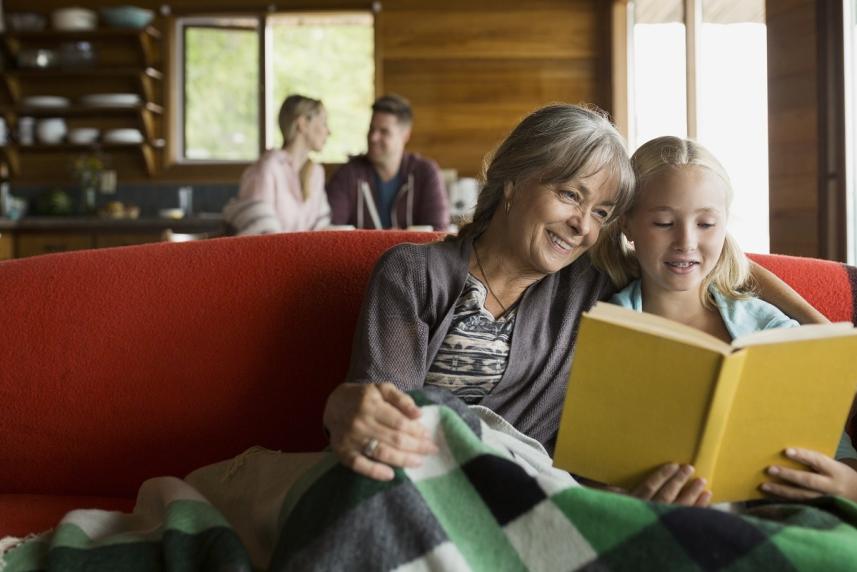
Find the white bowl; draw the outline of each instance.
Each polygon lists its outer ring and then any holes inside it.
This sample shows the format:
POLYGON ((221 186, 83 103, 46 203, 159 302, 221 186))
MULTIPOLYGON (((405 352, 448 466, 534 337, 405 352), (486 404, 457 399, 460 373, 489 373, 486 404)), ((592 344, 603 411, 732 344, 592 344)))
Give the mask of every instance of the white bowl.
POLYGON ((110 93, 106 94, 91 94, 80 97, 80 103, 85 105, 100 106, 131 106, 139 104, 141 99, 139 94, 131 93, 110 93))
POLYGON ((68 141, 73 144, 80 145, 86 145, 94 143, 98 138, 100 130, 95 128, 74 128, 69 131, 68 136, 68 141))
POLYGON ((44 95, 37 95, 25 97, 21 100, 22 105, 26 107, 45 107, 56 108, 69 106, 70 101, 67 97, 44 95))
POLYGON ((36 134, 39 141, 44 144, 57 144, 61 142, 67 133, 67 129, 65 120, 61 118, 46 118, 38 121, 36 128, 36 134))
POLYGON ((96 28, 97 22, 97 15, 95 11, 77 7, 71 7, 54 10, 51 15, 52 27, 56 30, 74 31, 75 30, 91 30, 96 28))
POLYGON ((141 131, 137 129, 127 128, 123 128, 119 129, 113 129, 105 131, 101 139, 106 143, 125 143, 132 144, 141 143, 144 141, 144 137, 141 131))

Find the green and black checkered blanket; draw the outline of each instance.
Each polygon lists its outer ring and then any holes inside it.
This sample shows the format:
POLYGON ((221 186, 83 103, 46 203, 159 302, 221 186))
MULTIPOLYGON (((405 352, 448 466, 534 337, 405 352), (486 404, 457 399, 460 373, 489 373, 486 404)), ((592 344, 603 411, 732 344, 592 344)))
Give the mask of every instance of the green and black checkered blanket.
MULTIPOLYGON (((577 486, 568 475, 551 468, 545 454, 486 410, 468 408, 445 394, 426 391, 413 394, 441 451, 416 469, 397 470, 393 482, 377 482, 358 476, 326 456, 275 501, 271 530, 272 546, 255 568, 275 570, 557 570, 857 570, 857 504, 828 497, 810 505, 784 504, 759 505, 740 515, 717 510, 668 506, 577 486)), ((142 519, 141 505, 153 506, 155 497, 163 502, 133 531, 97 511, 71 512, 54 532, 26 542, 4 555, 5 570, 251 570, 247 528, 229 521, 235 509, 219 507, 203 495, 181 490, 183 481, 172 479, 173 493, 158 485, 156 494, 142 494, 133 518, 142 519)))

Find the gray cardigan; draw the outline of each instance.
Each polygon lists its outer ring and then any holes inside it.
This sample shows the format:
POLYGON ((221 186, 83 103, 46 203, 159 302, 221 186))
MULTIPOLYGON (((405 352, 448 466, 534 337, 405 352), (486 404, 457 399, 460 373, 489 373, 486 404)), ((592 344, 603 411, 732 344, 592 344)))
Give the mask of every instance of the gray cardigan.
MULTIPOLYGON (((472 240, 454 240, 421 245, 401 244, 388 250, 375 266, 358 321, 347 380, 353 382, 392 382, 402 390, 420 388, 452 321, 455 302, 465 287, 472 240)), ((559 423, 580 315, 598 300, 608 298, 615 292, 607 277, 593 267, 587 256, 582 256, 572 264, 529 287, 519 305, 512 338, 508 365, 499 383, 480 404, 498 413, 523 433, 536 439, 552 451, 559 423)))

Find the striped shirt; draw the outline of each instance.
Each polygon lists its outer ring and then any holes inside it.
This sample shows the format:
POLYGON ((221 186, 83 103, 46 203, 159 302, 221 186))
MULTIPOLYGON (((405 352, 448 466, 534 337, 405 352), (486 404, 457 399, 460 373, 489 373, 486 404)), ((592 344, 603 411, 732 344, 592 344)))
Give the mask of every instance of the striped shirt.
POLYGON ((484 306, 487 294, 486 288, 473 274, 468 274, 463 292, 456 302, 452 322, 425 380, 426 384, 449 390, 467 404, 478 404, 497 384, 506 370, 517 309, 517 305, 496 320, 484 306))

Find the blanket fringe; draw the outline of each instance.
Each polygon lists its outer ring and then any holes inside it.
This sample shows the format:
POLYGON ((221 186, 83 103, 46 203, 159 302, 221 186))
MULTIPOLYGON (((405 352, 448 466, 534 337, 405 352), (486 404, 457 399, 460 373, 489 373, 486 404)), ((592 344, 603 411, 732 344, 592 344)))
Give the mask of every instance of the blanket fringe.
POLYGON ((0 538, 0 572, 5 570, 7 563, 4 556, 8 553, 25 543, 36 539, 44 533, 31 533, 22 538, 20 537, 9 536, 0 538))

